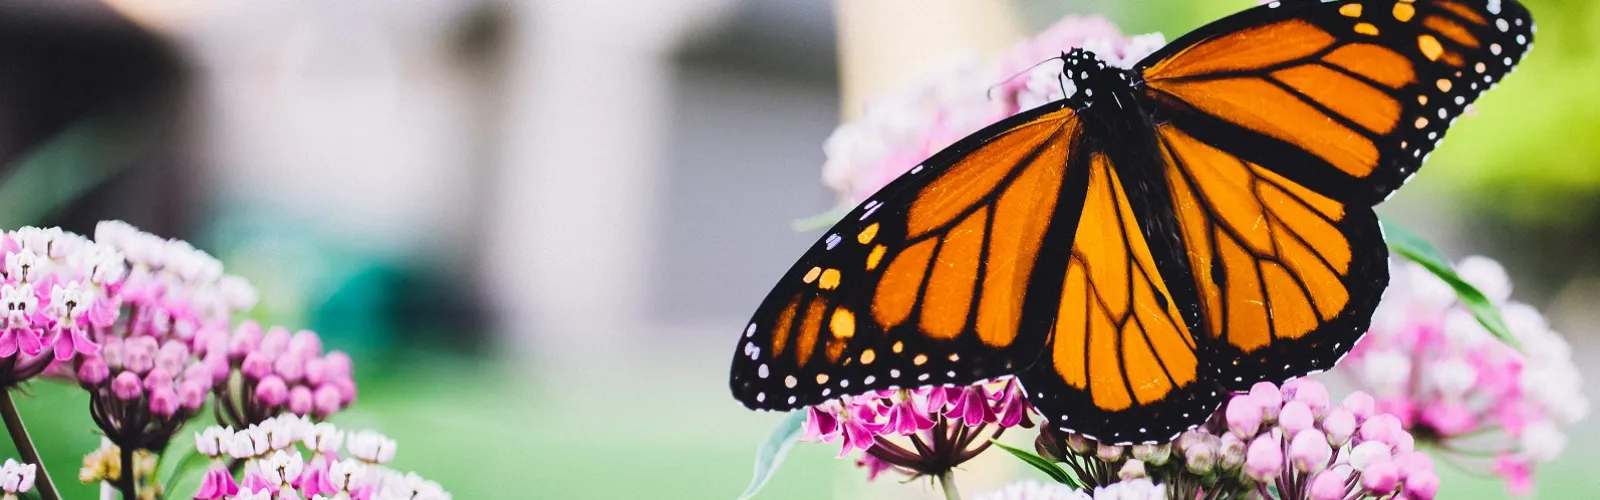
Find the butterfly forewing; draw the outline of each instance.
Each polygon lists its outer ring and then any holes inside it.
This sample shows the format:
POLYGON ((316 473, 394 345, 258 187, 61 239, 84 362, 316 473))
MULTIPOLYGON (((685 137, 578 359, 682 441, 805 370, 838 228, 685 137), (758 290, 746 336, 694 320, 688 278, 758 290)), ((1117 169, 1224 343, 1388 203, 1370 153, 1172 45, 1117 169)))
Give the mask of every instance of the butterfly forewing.
POLYGON ((1062 104, 1015 116, 948 148, 885 187, 851 212, 810 249, 770 293, 747 326, 733 363, 731 381, 734 395, 753 409, 787 409, 816 404, 831 398, 894 387, 970 383, 1007 374, 1034 360, 1048 333, 1050 314, 1023 315, 1030 297, 1053 308, 1053 298, 1029 290, 1051 222, 1061 196, 1068 146, 1078 130, 1076 116, 1062 104))
POLYGON ((1385 198, 1417 170, 1448 129, 1470 104, 1515 68, 1532 43, 1534 26, 1529 12, 1512 0, 1360 0, 1328 2, 1301 0, 1262 5, 1201 28, 1155 53, 1140 64, 1150 98, 1160 104, 1158 120, 1169 121, 1198 138, 1258 164, 1335 200, 1370 207, 1385 198))

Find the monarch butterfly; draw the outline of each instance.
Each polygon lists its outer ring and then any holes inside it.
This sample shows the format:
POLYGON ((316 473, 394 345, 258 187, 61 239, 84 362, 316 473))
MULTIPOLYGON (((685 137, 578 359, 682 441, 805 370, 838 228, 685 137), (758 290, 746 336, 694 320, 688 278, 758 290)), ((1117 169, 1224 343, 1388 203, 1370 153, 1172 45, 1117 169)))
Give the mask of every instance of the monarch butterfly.
POLYGON ((1263 381, 1279 382, 1329 368, 1360 339, 1388 282, 1387 250, 1372 207, 1387 198, 1417 170, 1458 115, 1514 68, 1531 44, 1534 27, 1528 10, 1513 0, 1282 0, 1243 11, 1187 34, 1126 70, 1109 66, 1081 48, 1062 54, 1064 73, 1078 92, 984 128, 924 161, 853 209, 802 256, 761 304, 740 339, 730 375, 733 394, 750 409, 788 410, 872 390, 973 382, 1014 374, 1049 426, 1113 444, 1166 441, 1208 419, 1225 395, 1263 381))

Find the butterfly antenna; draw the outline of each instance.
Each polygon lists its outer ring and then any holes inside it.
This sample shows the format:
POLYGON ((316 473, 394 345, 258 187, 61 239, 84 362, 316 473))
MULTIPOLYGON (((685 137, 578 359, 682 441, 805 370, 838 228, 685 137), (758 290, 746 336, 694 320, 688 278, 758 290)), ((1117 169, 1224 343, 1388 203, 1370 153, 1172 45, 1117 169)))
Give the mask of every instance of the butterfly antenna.
POLYGON ((1065 52, 1062 55, 1046 59, 1014 74, 998 83, 990 86, 986 92, 986 98, 993 100, 993 92, 997 87, 1026 74, 1032 71, 1040 66, 1053 60, 1065 60, 1065 52))

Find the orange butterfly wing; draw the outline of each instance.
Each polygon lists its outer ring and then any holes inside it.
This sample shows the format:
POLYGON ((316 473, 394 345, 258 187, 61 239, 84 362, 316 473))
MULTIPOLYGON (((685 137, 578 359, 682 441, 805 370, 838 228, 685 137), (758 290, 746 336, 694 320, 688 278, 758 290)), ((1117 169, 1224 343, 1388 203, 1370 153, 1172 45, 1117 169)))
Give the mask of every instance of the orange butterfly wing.
POLYGON ((1059 287, 1039 287, 1034 282, 1053 262, 1040 254, 1051 250, 1052 212, 1074 210, 1062 197, 1068 149, 1079 128, 1076 115, 1062 104, 1011 117, 956 144, 903 175, 848 214, 808 251, 765 299, 746 328, 729 379, 736 398, 750 408, 782 410, 818 404, 830 398, 882 389, 939 384, 967 384, 1011 373, 1034 362, 1048 334, 1059 287))
POLYGON ((1468 2, 1452 0, 1314 2, 1303 0, 1258 7, 1179 40, 1141 64, 1146 96, 1155 106, 1169 187, 1187 246, 1206 333, 1217 341, 1225 386, 1241 390, 1260 380, 1278 381, 1331 367, 1364 333, 1387 281, 1387 254, 1372 206, 1386 198, 1417 170, 1453 122, 1478 97, 1512 70, 1531 44, 1533 25, 1527 10, 1513 1, 1468 2))

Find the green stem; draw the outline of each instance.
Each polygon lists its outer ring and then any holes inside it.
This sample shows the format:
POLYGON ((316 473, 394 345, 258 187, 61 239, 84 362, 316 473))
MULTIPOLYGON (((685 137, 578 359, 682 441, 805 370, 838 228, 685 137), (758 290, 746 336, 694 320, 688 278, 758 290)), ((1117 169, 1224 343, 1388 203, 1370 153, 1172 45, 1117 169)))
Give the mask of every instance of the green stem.
POLYGON ((120 446, 120 455, 121 471, 117 486, 121 493, 124 500, 136 500, 139 498, 137 492, 137 482, 134 457, 136 452, 132 446, 120 446))
POLYGON ((953 481, 953 471, 948 471, 936 477, 939 482, 946 500, 961 500, 961 497, 953 481))
POLYGON ((14 444, 25 462, 35 464, 37 471, 35 484, 42 500, 60 500, 60 496, 39 456, 38 452, 25 428, 8 389, 0 389, 0 414, 3 418, 14 444))

